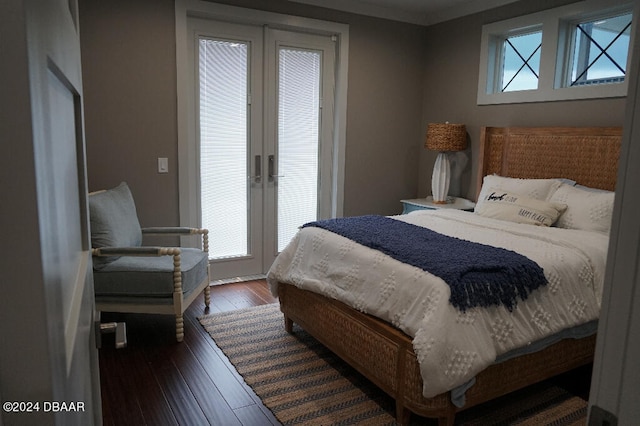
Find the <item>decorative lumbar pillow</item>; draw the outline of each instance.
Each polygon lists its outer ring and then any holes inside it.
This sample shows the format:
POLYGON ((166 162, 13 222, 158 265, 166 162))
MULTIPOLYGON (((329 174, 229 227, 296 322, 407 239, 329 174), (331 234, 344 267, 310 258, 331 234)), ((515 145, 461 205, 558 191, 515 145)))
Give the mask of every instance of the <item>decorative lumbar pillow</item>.
POLYGON ((483 180, 483 184, 478 199, 478 204, 481 204, 488 194, 486 193, 493 188, 498 188, 516 194, 539 200, 548 200, 551 195, 562 185, 562 180, 558 179, 531 179, 513 178, 496 175, 486 175, 483 180))
POLYGON ((566 204, 567 208, 565 212, 559 218, 556 226, 563 228, 603 232, 609 232, 611 224, 615 193, 610 191, 596 190, 580 187, 575 187, 568 185, 563 185, 550 197, 550 201, 566 204))
POLYGON ((485 217, 499 219, 513 222, 543 226, 551 226, 558 218, 562 212, 566 209, 566 205, 558 203, 545 201, 532 198, 513 193, 500 188, 489 188, 485 196, 476 206, 475 213, 485 217))

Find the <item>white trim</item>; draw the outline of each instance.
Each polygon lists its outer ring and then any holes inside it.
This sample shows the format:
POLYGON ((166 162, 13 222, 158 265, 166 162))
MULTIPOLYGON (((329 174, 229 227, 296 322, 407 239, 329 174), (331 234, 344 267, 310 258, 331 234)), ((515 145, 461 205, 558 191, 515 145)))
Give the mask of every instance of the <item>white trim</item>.
POLYGON ((83 297, 86 286, 91 254, 90 250, 84 250, 78 253, 78 259, 72 264, 75 268, 75 275, 72 284, 71 299, 68 313, 64 319, 64 338, 65 342, 66 372, 67 376, 71 374, 71 370, 77 336, 81 329, 80 318, 83 307, 83 297))
MULTIPOLYGON (((333 194, 335 175, 333 168, 333 157, 335 141, 333 123, 335 116, 335 95, 336 43, 331 36, 312 34, 300 34, 299 32, 285 31, 270 28, 265 33, 265 41, 267 53, 265 57, 266 70, 265 75, 267 81, 275 84, 265 83, 265 93, 267 93, 267 105, 272 106, 265 108, 265 131, 264 142, 267 154, 274 154, 277 164, 280 157, 280 136, 278 132, 279 84, 279 51, 281 47, 290 47, 294 49, 305 49, 318 53, 321 59, 321 69, 319 76, 321 84, 320 97, 318 145, 317 207, 315 219, 330 219, 333 209, 333 194)), ((281 182, 277 177, 274 181, 267 181, 265 191, 265 231, 263 240, 265 244, 265 265, 271 265, 279 252, 279 247, 283 245, 279 239, 280 235, 279 208, 281 182)), ((281 171, 276 170, 276 175, 281 171)))
MULTIPOLYGON (((631 10, 630 4, 612 1, 587 1, 573 4, 507 20, 484 25, 482 31, 477 101, 478 105, 518 103, 620 97, 626 96, 628 85, 628 77, 624 82, 608 84, 588 86, 562 87, 563 71, 566 66, 565 54, 567 41, 563 33, 566 28, 566 22, 598 12, 620 11, 631 10), (528 90, 508 92, 496 92, 493 86, 494 79, 493 74, 496 68, 495 60, 497 48, 496 41, 513 32, 519 32, 526 27, 542 27, 543 37, 540 61, 540 72, 538 88, 534 90, 528 90)), ((634 17, 631 40, 636 29, 637 18, 634 17)), ((627 69, 631 59, 631 46, 629 46, 627 69)))
POLYGON ((256 275, 243 276, 237 277, 233 277, 224 279, 212 280, 210 283, 211 286, 223 285, 228 284, 238 283, 250 281, 262 280, 266 279, 266 274, 258 274, 256 275))
MULTIPOLYGON (((640 179, 637 164, 640 159, 640 114, 640 59, 637 55, 632 62, 630 78, 630 89, 627 102, 619 164, 618 176, 607 263, 590 393, 588 424, 600 425, 606 423, 592 409, 596 406, 615 416, 619 425, 637 424, 640 417, 640 400, 638 391, 640 382, 640 341, 636 338, 640 332, 640 225, 637 219, 637 212, 640 207, 640 197, 637 190, 640 179)), ((632 39, 634 55, 640 54, 640 37, 637 33, 632 39)), ((634 13, 640 13, 640 3, 636 3, 634 13)))
POLYGON ((176 41, 177 109, 177 122, 178 142, 180 223, 184 226, 198 226, 198 217, 195 205, 197 184, 195 175, 189 172, 189 165, 197 162, 195 148, 189 144, 190 128, 188 120, 189 114, 189 90, 188 41, 187 18, 193 16, 238 23, 266 25, 270 27, 337 36, 336 81, 336 100, 334 122, 335 135, 333 144, 334 164, 332 181, 333 189, 332 212, 333 216, 343 216, 344 178, 344 163, 346 132, 348 52, 349 46, 349 26, 344 24, 218 4, 199 0, 175 0, 176 41))

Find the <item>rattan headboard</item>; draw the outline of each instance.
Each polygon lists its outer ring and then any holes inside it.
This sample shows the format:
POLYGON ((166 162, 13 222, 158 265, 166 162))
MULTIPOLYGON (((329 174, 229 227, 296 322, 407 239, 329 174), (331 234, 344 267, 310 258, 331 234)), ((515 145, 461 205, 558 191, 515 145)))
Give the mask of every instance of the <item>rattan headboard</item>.
POLYGON ((477 194, 479 194, 483 177, 490 174, 519 178, 565 178, 574 180, 579 184, 595 188, 614 190, 617 176, 618 161, 621 143, 622 129, 617 127, 590 127, 586 128, 568 127, 527 128, 522 127, 483 127, 481 131, 480 161, 477 194))

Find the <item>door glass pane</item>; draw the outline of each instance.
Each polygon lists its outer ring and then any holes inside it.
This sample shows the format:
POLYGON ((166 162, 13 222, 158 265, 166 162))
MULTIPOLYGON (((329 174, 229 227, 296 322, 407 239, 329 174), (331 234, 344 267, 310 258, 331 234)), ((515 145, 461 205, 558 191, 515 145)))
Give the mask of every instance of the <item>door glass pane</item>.
POLYGON ((200 194, 202 221, 202 227, 209 229, 209 252, 211 258, 245 256, 248 252, 248 186, 247 155, 248 144, 247 121, 247 105, 248 45, 244 43, 207 39, 200 39, 199 45, 200 153, 200 194))
POLYGON ((312 51, 280 48, 279 53, 278 106, 278 156, 277 181, 278 185, 277 198, 277 249, 281 252, 297 231, 298 227, 317 218, 318 200, 318 176, 319 128, 321 53, 312 51))

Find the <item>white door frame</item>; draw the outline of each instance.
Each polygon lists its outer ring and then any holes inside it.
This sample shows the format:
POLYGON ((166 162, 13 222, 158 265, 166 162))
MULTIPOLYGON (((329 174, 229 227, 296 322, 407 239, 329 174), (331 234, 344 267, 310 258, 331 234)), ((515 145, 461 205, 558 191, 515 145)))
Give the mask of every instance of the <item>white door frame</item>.
MULTIPOLYGON (((218 40, 238 41, 249 46, 248 55, 249 69, 247 77, 248 88, 247 111, 248 121, 247 136, 248 140, 247 155, 252 159, 248 163, 247 175, 255 174, 253 157, 262 154, 263 114, 263 75, 252 70, 256 64, 263 65, 263 28, 253 25, 245 25, 198 18, 190 18, 187 23, 189 37, 187 62, 191 70, 187 96, 189 101, 188 130, 188 138, 189 150, 195 150, 195 156, 188 159, 195 158, 196 162, 182 163, 185 158, 181 156, 179 169, 189 174, 189 183, 194 182, 196 197, 188 199, 181 198, 181 204, 188 203, 185 207, 197 215, 193 226, 202 227, 200 215, 201 209, 200 191, 200 179, 201 171, 198 156, 200 138, 197 131, 200 127, 199 98, 198 89, 199 85, 197 69, 199 62, 198 46, 196 40, 203 38, 210 38, 218 40)), ((237 276, 238 271, 254 271, 262 269, 263 258, 262 241, 263 217, 262 188, 265 178, 257 182, 253 179, 248 179, 248 201, 249 215, 247 224, 249 237, 247 256, 217 259, 213 261, 216 265, 212 272, 213 278, 237 276)), ((214 234, 210 233, 210 239, 214 234)))
MULTIPOLYGON (((321 58, 318 128, 318 178, 316 185, 319 195, 314 215, 305 220, 326 219, 332 216, 333 123, 335 96, 335 72, 336 42, 333 36, 271 28, 266 25, 244 24, 194 17, 189 17, 187 21, 188 35, 188 59, 190 80, 187 98, 191 99, 189 113, 189 144, 199 156, 201 150, 200 95, 201 73, 200 40, 207 39, 241 43, 248 47, 248 65, 246 77, 247 139, 246 176, 247 206, 239 211, 236 206, 227 206, 223 209, 229 214, 247 214, 248 245, 246 254, 229 257, 217 257, 222 247, 219 240, 211 239, 210 253, 214 253, 212 275, 215 280, 264 275, 274 260, 280 247, 279 190, 294 182, 290 176, 271 177, 271 169, 280 163, 279 106, 279 80, 280 48, 285 47, 316 52, 321 58), (257 168, 262 170, 263 178, 247 178, 258 173, 257 168)), ((202 161, 182 166, 195 177, 197 194, 203 194, 201 176, 211 170, 202 170, 202 161)), ((198 198, 189 202, 195 205, 195 211, 204 213, 202 200, 198 198)), ((209 223, 197 223, 198 227, 209 226, 210 235, 216 235, 216 225, 209 223)))
MULTIPOLYGON (((640 330, 640 225, 636 214, 640 208, 638 160, 640 161, 640 57, 640 32, 636 28, 632 38, 633 47, 630 70, 627 76, 629 84, 613 217, 611 229, 604 290, 602 301, 589 402, 589 425, 617 424, 622 425, 637 424, 640 417, 640 343, 638 337, 640 330)), ((636 3, 633 13, 635 20, 640 13, 640 3, 636 3)))
MULTIPOLYGON (((181 226, 198 226, 199 218, 197 206, 197 172, 189 165, 196 164, 197 154, 195 147, 189 143, 190 138, 195 130, 189 124, 189 108, 193 108, 189 95, 189 82, 193 79, 189 76, 188 51, 189 36, 187 26, 187 18, 192 16, 239 23, 262 23, 274 28, 297 30, 335 36, 337 45, 335 106, 334 117, 333 163, 331 181, 332 188, 331 203, 331 217, 343 216, 344 159, 345 155, 349 29, 348 25, 231 6, 196 0, 176 0, 175 7, 176 32, 177 112, 180 218, 181 226)), ((193 246, 199 243, 194 239, 188 239, 182 242, 186 246, 193 246)))
MULTIPOLYGON (((284 47, 321 52, 322 56, 321 76, 319 138, 318 160, 319 164, 318 187, 318 200, 317 219, 327 219, 332 217, 333 210, 332 195, 333 155, 332 142, 333 134, 332 121, 323 117, 334 117, 335 85, 335 43, 332 38, 326 36, 320 37, 314 34, 306 34, 275 29, 265 32, 265 46, 266 80, 274 84, 265 84, 266 98, 264 144, 267 155, 274 156, 276 164, 280 159, 278 126, 279 118, 279 91, 279 48, 284 47)), ((265 265, 271 265, 278 253, 278 195, 280 178, 266 180, 264 204, 265 208, 264 259, 265 265)))

